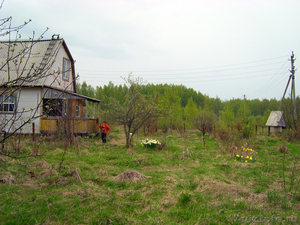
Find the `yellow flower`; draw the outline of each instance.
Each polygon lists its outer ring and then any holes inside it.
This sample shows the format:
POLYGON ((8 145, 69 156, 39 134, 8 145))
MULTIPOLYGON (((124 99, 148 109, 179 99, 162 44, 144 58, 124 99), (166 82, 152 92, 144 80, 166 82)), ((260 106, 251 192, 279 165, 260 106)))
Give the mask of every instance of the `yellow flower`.
POLYGON ((236 157, 241 157, 238 155, 236 155, 236 157))
POLYGON ((251 155, 250 160, 252 160, 252 156, 251 155))
POLYGON ((236 161, 236 160, 237 159, 233 160, 236 161))
POLYGON ((243 158, 243 156, 240 157, 243 158))
POLYGON ((247 160, 244 161, 247 162, 247 160))
POLYGON ((249 157, 250 156, 245 157, 248 159, 249 157))

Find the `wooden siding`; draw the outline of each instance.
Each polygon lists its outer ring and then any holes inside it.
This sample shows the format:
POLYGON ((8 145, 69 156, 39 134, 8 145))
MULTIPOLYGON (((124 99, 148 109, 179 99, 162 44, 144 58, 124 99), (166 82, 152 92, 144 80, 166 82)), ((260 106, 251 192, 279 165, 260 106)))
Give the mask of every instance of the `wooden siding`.
MULTIPOLYGON (((37 108, 37 106, 41 99, 41 88, 37 87, 32 87, 34 88, 24 88, 23 87, 21 91, 16 91, 15 96, 17 98, 15 108, 16 106, 16 117, 14 117, 19 119, 15 121, 13 121, 13 126, 11 122, 9 122, 6 127, 1 129, 11 133, 15 131, 15 128, 22 126, 22 129, 17 132, 28 134, 32 133, 33 128, 32 127, 32 123, 34 123, 35 127, 35 132, 38 133, 40 132, 40 118, 32 119, 30 124, 29 122, 23 126, 23 120, 26 121, 30 118, 35 117, 37 117, 41 115, 41 108, 37 108)), ((0 121, 3 120, 11 120, 11 119, 14 115, 10 113, 0 113, 0 121)))
MULTIPOLYGON (((87 118, 73 118, 69 120, 69 125, 75 134, 84 134, 95 133, 99 131, 99 125, 97 119, 87 118)), ((56 132, 60 127, 60 129, 64 129, 64 122, 62 119, 58 118, 41 118, 41 124, 40 129, 41 133, 49 133, 56 132)))
POLYGON ((72 117, 84 117, 85 106, 85 102, 83 100, 77 99, 71 99, 70 101, 69 99, 69 104, 71 104, 70 107, 71 110, 68 110, 68 112, 71 116, 72 117), (77 109, 76 106, 78 107, 79 112, 79 116, 77 115, 76 114, 77 109))
POLYGON ((56 41, 60 44, 55 56, 55 60, 51 68, 50 72, 54 73, 54 76, 47 76, 44 83, 45 86, 49 86, 57 88, 63 90, 65 90, 73 92, 75 91, 74 89, 75 85, 74 84, 72 85, 73 82, 75 77, 74 64, 72 57, 69 53, 66 45, 63 40, 58 40, 56 41), (63 70, 63 60, 64 58, 70 61, 70 68, 69 77, 67 80, 63 79, 62 75, 62 71, 58 75, 53 71, 61 71, 63 70))

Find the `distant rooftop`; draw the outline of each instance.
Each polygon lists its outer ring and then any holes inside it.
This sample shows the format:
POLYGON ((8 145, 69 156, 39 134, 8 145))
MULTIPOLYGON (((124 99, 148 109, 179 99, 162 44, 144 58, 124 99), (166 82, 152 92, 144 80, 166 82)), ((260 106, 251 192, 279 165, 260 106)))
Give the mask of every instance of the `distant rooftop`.
POLYGON ((266 126, 279 127, 286 127, 286 124, 284 116, 284 112, 282 111, 272 111, 270 114, 270 115, 266 124, 266 126))

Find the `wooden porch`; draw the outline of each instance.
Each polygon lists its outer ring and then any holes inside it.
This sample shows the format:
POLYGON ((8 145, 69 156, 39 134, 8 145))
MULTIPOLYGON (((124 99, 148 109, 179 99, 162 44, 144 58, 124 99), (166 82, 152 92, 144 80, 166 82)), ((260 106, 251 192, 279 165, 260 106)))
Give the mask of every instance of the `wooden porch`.
POLYGON ((53 133, 58 131, 63 132, 70 131, 75 134, 88 134, 95 133, 99 131, 99 120, 95 116, 95 111, 97 110, 99 118, 99 112, 100 100, 92 98, 86 96, 71 92, 66 91, 62 91, 54 88, 43 88, 43 115, 46 115, 40 119, 40 133, 53 133), (92 102, 91 107, 92 105, 92 110, 88 112, 88 102, 92 102), (98 108, 96 110, 96 103, 98 108))
POLYGON ((60 117, 48 117, 46 118, 41 118, 40 128, 40 132, 43 133, 53 133, 60 130, 63 131, 67 129, 71 129, 73 134, 88 134, 95 133, 99 131, 99 128, 98 119, 94 118, 79 118, 77 117, 69 119, 60 117))

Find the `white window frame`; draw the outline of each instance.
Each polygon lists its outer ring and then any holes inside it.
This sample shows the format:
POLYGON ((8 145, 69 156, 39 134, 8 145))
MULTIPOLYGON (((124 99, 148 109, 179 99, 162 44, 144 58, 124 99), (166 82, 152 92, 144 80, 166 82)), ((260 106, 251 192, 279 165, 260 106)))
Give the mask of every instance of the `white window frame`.
POLYGON ((67 81, 69 80, 69 76, 71 68, 71 65, 70 60, 66 59, 68 58, 63 58, 63 68, 62 75, 62 79, 67 81))
POLYGON ((16 97, 13 95, 6 94, 2 94, 0 97, 0 113, 14 113, 16 109, 16 97))

